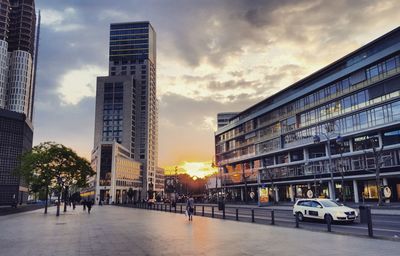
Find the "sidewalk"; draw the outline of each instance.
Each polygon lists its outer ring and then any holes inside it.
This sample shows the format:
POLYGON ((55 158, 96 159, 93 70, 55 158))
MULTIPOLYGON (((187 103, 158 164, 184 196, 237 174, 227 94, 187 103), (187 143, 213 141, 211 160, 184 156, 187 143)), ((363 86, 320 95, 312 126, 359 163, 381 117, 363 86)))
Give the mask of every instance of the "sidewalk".
POLYGON ((381 255, 390 256, 398 255, 400 248, 400 242, 354 237, 289 228, 228 221, 194 216, 193 222, 189 222, 184 215, 171 213, 111 206, 95 206, 90 216, 79 207, 75 211, 71 210, 57 218, 55 214, 55 207, 49 208, 49 214, 43 215, 42 210, 0 217, 0 255, 5 256, 43 255, 66 256, 79 255, 83 256, 94 255, 98 256, 113 255, 196 255, 241 255, 298 256, 305 255, 309 256, 318 255, 355 255, 372 256, 381 255))

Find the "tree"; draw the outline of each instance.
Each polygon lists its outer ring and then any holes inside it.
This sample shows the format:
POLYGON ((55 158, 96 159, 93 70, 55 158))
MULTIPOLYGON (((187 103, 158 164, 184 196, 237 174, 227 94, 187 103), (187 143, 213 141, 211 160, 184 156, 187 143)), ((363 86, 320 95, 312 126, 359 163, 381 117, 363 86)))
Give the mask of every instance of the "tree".
POLYGON ((34 147, 29 151, 22 155, 21 161, 21 165, 16 171, 16 173, 25 179, 31 190, 33 189, 44 188, 46 192, 46 202, 45 213, 47 213, 47 205, 49 189, 55 189, 58 193, 57 216, 59 215, 60 199, 63 190, 67 191, 68 187, 72 185, 81 188, 87 186, 87 178, 95 174, 95 173, 86 159, 80 157, 71 149, 63 145, 52 142, 44 142, 34 147))
POLYGON ((375 177, 378 195, 378 206, 382 205, 382 190, 380 174, 381 168, 384 165, 385 161, 390 160, 392 156, 386 156, 384 153, 384 145, 379 146, 379 142, 376 139, 376 137, 367 137, 364 141, 363 145, 364 149, 364 153, 366 160, 366 164, 365 169, 366 171, 375 172, 375 177), (376 168, 373 170, 368 169, 368 158, 372 158, 373 160, 373 166, 376 168), (372 148, 372 151, 368 151, 369 148, 372 148))

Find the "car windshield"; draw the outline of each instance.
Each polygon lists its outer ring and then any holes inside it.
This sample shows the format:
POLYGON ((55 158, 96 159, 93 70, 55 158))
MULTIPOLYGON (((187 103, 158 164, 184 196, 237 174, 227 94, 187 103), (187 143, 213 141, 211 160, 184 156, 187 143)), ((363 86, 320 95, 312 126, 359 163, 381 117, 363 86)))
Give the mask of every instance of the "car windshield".
POLYGON ((320 200, 322 201, 318 201, 325 207, 336 207, 340 206, 339 204, 334 201, 330 200, 320 200))

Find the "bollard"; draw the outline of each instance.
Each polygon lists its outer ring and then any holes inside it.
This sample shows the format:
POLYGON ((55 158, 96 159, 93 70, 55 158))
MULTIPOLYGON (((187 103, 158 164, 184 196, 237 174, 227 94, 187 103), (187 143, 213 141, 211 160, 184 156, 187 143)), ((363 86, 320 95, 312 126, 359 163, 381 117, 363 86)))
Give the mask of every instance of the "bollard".
POLYGON ((223 219, 225 219, 225 205, 223 208, 223 219))
POLYGON ((239 211, 237 207, 236 210, 236 221, 239 221, 239 211))
POLYGON ((298 211, 295 215, 295 218, 296 228, 299 228, 299 215, 298 211))
POLYGON ((331 232, 331 226, 332 218, 329 214, 326 219, 327 223, 327 228, 328 232, 331 232))
POLYGON ((183 213, 182 209, 182 205, 180 205, 180 213, 182 214, 183 213))
POLYGON ((252 221, 253 222, 255 222, 254 213, 254 209, 251 209, 252 221))
POLYGON ((214 218, 214 206, 212 206, 212 218, 214 218))
POLYGON ((372 222, 371 209, 369 206, 367 209, 367 217, 368 231, 368 235, 369 237, 373 237, 373 231, 372 222))
POLYGON ((275 225, 274 211, 274 209, 272 209, 271 214, 271 225, 275 225))
POLYGON ((172 205, 170 203, 169 207, 171 213, 172 211, 172 205))
POLYGON ((194 215, 196 215, 196 205, 194 205, 193 214, 194 215))
POLYGON ((204 216, 204 204, 202 207, 202 216, 204 216))
POLYGON ((167 212, 167 205, 165 203, 165 212, 167 212))
POLYGON ((174 212, 177 213, 177 208, 175 203, 174 212))

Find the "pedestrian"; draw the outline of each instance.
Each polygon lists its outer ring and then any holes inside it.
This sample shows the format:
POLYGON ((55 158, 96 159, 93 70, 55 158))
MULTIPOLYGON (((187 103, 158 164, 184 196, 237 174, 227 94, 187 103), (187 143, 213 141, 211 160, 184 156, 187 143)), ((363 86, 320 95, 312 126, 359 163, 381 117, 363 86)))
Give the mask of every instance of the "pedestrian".
POLYGON ((91 201, 90 199, 89 202, 88 200, 86 204, 88 211, 89 215, 90 214, 93 203, 92 199, 91 201))
POLYGON ((72 203, 73 210, 75 210, 76 206, 76 202, 74 200, 72 203))
POLYGON ((85 212, 86 210, 87 201, 85 200, 82 201, 83 209, 85 212))
POLYGON ((190 194, 188 197, 186 208, 188 215, 189 221, 192 221, 193 220, 194 206, 194 199, 190 194))
POLYGON ((99 205, 102 206, 103 204, 102 199, 99 200, 99 205))

